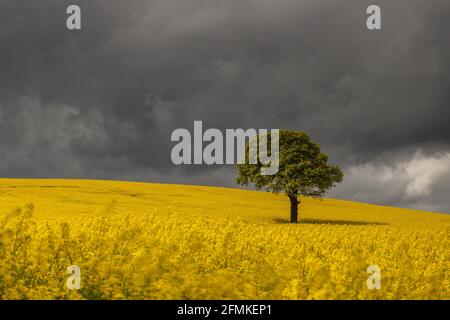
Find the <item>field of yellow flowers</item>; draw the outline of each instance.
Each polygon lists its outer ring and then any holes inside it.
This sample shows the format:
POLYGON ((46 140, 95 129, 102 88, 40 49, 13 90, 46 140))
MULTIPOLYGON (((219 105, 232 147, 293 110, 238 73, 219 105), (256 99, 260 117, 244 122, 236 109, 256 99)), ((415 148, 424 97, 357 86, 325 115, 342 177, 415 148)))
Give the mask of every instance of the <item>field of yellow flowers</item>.
POLYGON ((36 180, 0 179, 0 299, 450 299, 450 252, 449 247, 450 215, 378 206, 331 199, 303 199, 300 208, 301 223, 294 225, 286 224, 289 213, 289 201, 282 195, 225 188, 104 181, 74 180, 36 180), (368 265, 380 266, 381 288, 371 290, 366 286, 368 265), (69 290, 67 268, 73 265, 80 266, 80 290, 69 290))

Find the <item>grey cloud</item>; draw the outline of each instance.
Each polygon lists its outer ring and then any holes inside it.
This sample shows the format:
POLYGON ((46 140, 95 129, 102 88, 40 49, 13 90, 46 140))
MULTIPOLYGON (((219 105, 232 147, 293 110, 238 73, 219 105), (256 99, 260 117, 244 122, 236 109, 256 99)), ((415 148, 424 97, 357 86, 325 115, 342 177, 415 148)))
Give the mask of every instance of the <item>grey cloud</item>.
POLYGON ((433 155, 427 154, 421 151, 417 151, 410 159, 392 163, 367 163, 348 168, 346 180, 332 192, 332 195, 338 197, 351 194, 351 199, 360 201, 399 205, 406 207, 427 209, 427 210, 447 212, 448 208, 447 204, 441 201, 449 194, 450 186, 448 182, 450 178, 450 151, 437 153, 433 155))
MULTIPOLYGON (((170 162, 170 133, 177 127, 191 128, 194 120, 203 120, 206 127, 227 128, 287 128, 307 131, 349 175, 349 182, 337 194, 342 197, 353 198, 362 185, 352 177, 354 168, 376 164, 394 167, 413 158, 417 150, 428 150, 430 155, 447 150, 450 144, 450 130, 447 122, 450 117, 450 43, 448 39, 450 4, 447 0, 377 1, 382 9, 383 30, 372 32, 365 28, 365 9, 372 1, 292 0, 270 1, 133 0, 127 1, 77 0, 83 11, 83 31, 73 32, 65 31, 65 8, 73 1, 42 1, 4 0, 0 6, 0 149, 3 156, 0 160, 0 175, 6 176, 41 177, 45 176, 105 178, 228 185, 234 185, 234 169, 230 167, 175 167, 170 162)), ((376 180, 368 183, 366 196, 369 202, 422 206, 421 201, 407 202, 401 197, 387 198, 379 191, 376 180)), ((438 188, 433 200, 440 209, 450 211, 450 203, 438 188)))

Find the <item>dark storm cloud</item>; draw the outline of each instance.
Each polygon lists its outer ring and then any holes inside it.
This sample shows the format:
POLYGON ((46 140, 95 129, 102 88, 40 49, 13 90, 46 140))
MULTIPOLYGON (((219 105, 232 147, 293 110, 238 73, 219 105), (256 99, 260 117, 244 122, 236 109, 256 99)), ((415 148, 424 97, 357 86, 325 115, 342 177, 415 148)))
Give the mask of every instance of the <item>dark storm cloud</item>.
POLYGON ((138 180, 233 185, 234 169, 229 167, 183 168, 172 166, 170 159, 170 133, 177 127, 192 128, 193 120, 203 120, 206 127, 227 128, 287 128, 307 131, 348 174, 349 179, 332 195, 375 202, 429 208, 432 203, 442 211, 450 211, 450 204, 439 182, 426 184, 425 189, 436 188, 435 192, 416 192, 412 198, 407 191, 408 185, 416 185, 417 174, 405 174, 396 188, 401 189, 396 197, 387 196, 372 174, 361 179, 361 168, 390 168, 393 172, 435 159, 445 167, 447 158, 439 156, 450 149, 450 89, 450 47, 448 39, 450 4, 447 0, 379 1, 248 0, 206 1, 202 0, 60 1, 39 1, 3 0, 0 6, 0 172, 1 176, 116 178, 138 180), (73 2, 81 6, 83 31, 71 33, 65 29, 65 8, 73 2), (374 2, 382 7, 382 31, 370 31, 365 28, 365 8, 374 2), (363 179, 368 187, 365 195, 358 194, 363 179), (425 161, 413 162, 419 149, 425 161))

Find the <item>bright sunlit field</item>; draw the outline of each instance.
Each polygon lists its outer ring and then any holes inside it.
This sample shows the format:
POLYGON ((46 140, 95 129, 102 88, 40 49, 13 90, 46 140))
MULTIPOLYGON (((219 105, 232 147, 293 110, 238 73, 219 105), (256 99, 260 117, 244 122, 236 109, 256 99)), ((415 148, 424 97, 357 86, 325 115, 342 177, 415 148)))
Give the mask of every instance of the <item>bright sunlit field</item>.
POLYGON ((226 188, 106 181, 72 180, 36 180, 0 179, 0 299, 384 299, 450 299, 450 215, 372 205, 332 199, 301 199, 299 225, 288 224, 289 204, 287 197, 269 193, 226 188), (381 288, 369 290, 366 283, 368 265, 378 265, 381 273, 381 288), (66 285, 70 265, 79 265, 81 272, 81 290, 69 290, 66 285))

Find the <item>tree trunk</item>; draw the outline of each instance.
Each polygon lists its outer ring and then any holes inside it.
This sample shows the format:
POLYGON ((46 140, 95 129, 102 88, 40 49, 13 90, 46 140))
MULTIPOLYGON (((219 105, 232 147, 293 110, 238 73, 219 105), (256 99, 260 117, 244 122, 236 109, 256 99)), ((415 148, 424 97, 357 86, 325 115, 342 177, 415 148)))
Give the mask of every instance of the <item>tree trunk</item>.
POLYGON ((290 201, 291 205, 291 210, 290 223, 297 223, 298 221, 298 206, 299 202, 297 198, 297 196, 289 196, 290 201))

